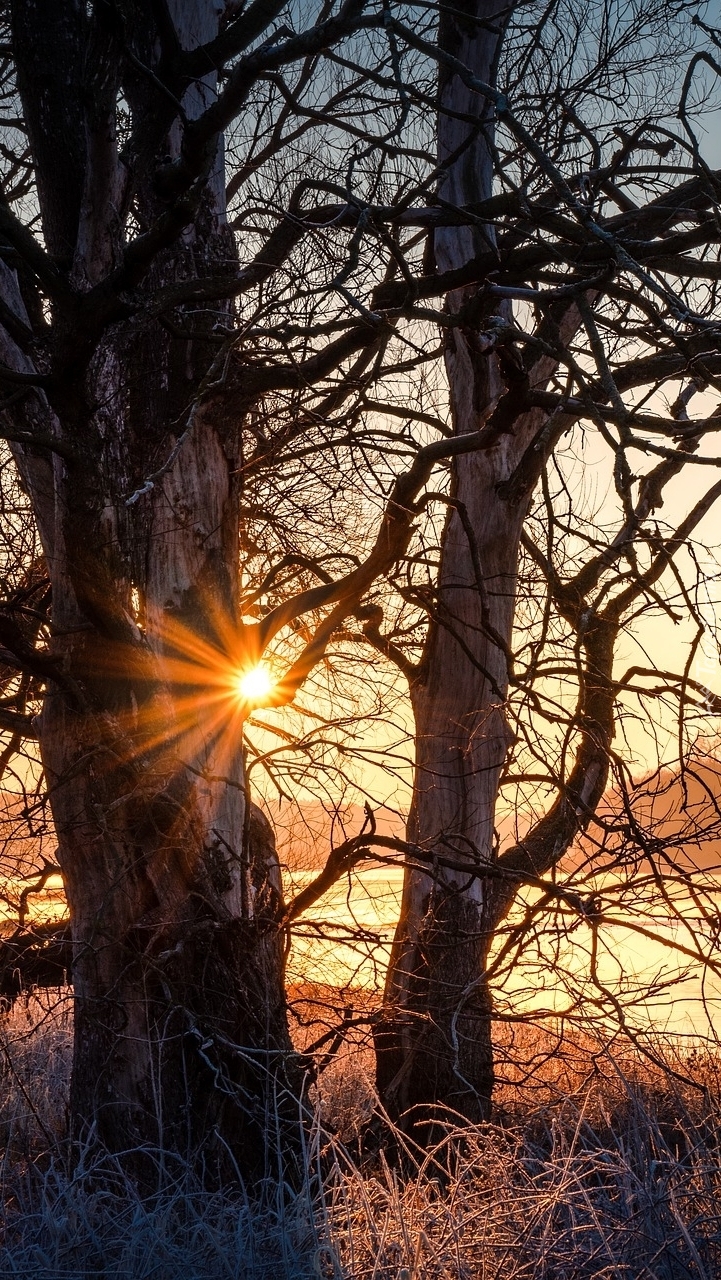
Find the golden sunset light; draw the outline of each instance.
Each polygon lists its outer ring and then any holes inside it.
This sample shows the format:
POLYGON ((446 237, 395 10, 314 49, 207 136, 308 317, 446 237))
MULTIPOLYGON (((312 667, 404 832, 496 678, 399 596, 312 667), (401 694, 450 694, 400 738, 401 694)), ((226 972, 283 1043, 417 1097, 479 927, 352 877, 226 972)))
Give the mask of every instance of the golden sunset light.
POLYGON ((0 1163, 0 1276, 183 1274, 426 1280, 721 1276, 721 0, 183 0, 130 7, 119 0, 0 2, 0 1163))
POLYGON ((274 687, 274 682, 267 668, 260 664, 249 669, 240 670, 236 678, 236 689, 239 696, 248 703, 259 704, 265 701, 274 687))

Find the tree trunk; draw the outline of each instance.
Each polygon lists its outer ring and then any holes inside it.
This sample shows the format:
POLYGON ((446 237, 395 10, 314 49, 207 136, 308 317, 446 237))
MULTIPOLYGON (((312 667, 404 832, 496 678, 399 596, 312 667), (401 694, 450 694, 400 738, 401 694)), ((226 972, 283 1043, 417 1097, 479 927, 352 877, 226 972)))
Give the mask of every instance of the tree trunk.
MULTIPOLYGON (((503 436, 493 449, 460 457, 454 461, 452 500, 445 525, 435 608, 418 674, 410 689, 417 733, 414 789, 408 824, 408 842, 468 864, 469 873, 437 867, 427 875, 413 868, 406 869, 401 910, 386 983, 384 1017, 376 1035, 378 1086, 387 1110, 398 1120, 412 1110, 441 1104, 475 1121, 487 1115, 493 1080, 489 991, 483 975, 498 908, 487 883, 473 871, 493 860, 494 812, 500 776, 509 741, 504 709, 508 685, 507 658, 512 634, 519 539, 527 507, 527 494, 510 504, 498 489, 513 473, 536 424, 528 419, 517 433, 503 436)), ((447 166, 440 190, 444 200, 460 206, 492 195, 492 107, 456 77, 440 70, 439 161, 447 166), (470 114, 479 122, 474 128, 466 122, 470 114)), ((454 432, 461 434, 477 431, 488 419, 504 389, 497 355, 484 349, 478 335, 492 318, 487 311, 477 327, 450 328, 445 353, 454 432)), ((463 6, 441 6, 440 45, 487 83, 493 82, 508 5, 502 0, 472 0, 463 6)), ((460 267, 494 240, 493 229, 464 227, 435 232, 435 253, 439 271, 460 267)), ((447 299, 450 310, 457 313, 470 294, 460 290, 447 299)))
MULTIPOLYGON (((501 871, 510 873, 507 882, 482 871, 496 861, 494 818, 500 778, 511 738, 504 712, 509 685, 519 546, 529 501, 548 456, 570 421, 529 406, 527 393, 546 387, 558 364, 551 352, 568 343, 578 329, 581 314, 574 300, 550 307, 538 327, 539 346, 521 351, 509 340, 510 303, 486 304, 468 288, 448 295, 447 308, 457 315, 472 299, 474 322, 447 329, 445 356, 454 433, 468 435, 493 420, 492 446, 456 457, 434 607, 422 659, 410 687, 416 733, 414 789, 408 824, 408 842, 455 864, 456 870, 438 863, 427 872, 418 870, 418 858, 406 868, 401 909, 386 982, 383 1017, 376 1030, 378 1088, 389 1114, 417 1129, 421 1112, 442 1105, 473 1121, 488 1117, 493 1085, 492 1008, 485 967, 496 929, 513 902, 518 873, 540 874, 556 862, 587 819, 587 800, 564 822, 568 805, 563 795, 533 829, 533 848, 525 841, 501 855, 501 871)), ((493 107, 441 64, 438 159, 446 167, 440 191, 447 203, 463 206, 493 195, 493 107)), ((500 0, 468 0, 462 7, 441 5, 440 47, 487 84, 494 85, 505 23, 513 7, 500 0)), ((435 233, 435 254, 440 271, 458 268, 496 242, 493 226, 447 228, 435 233)), ((608 713, 589 718, 596 727, 580 750, 568 785, 578 775, 583 796, 601 794, 607 774, 608 713), (604 744, 606 767, 600 768, 597 737, 604 744)))
MULTIPOLYGON (((202 392, 219 350, 214 328, 228 316, 225 302, 173 312, 176 330, 148 316, 115 323, 85 356, 76 317, 57 307, 58 359, 67 371, 69 344, 80 346, 76 374, 26 398, 22 410, 64 443, 51 466, 33 450, 17 456, 36 509, 52 581, 54 681, 40 717, 40 739, 72 923, 76 1031, 70 1107, 76 1138, 94 1134, 114 1151, 157 1146, 186 1157, 201 1149, 205 1164, 228 1158, 252 1177, 273 1171, 264 1140, 277 1110, 291 1119, 299 1081, 286 1021, 280 873, 271 830, 248 799, 242 747, 242 720, 231 671, 249 660, 238 615, 238 427, 210 410, 202 392)), ((134 211, 141 225, 155 225, 164 211, 156 175, 181 147, 177 126, 163 126, 168 106, 153 77, 143 72, 121 88, 142 125, 134 158, 120 162, 114 141, 119 35, 112 25, 82 61, 83 94, 68 92, 62 44, 83 41, 83 7, 64 6, 62 27, 52 28, 47 0, 32 0, 16 15, 20 87, 23 58, 48 74, 45 97, 27 95, 26 112, 35 153, 46 243, 59 258, 72 250, 75 286, 89 290, 110 273, 122 255, 116 215, 135 162, 134 211), (40 132, 63 129, 84 144, 66 158, 69 170, 64 196, 58 189, 40 132)), ((236 259, 225 217, 222 149, 210 156, 193 223, 158 255, 143 287, 153 290, 226 270, 236 259)), ((172 0, 167 7, 181 48, 195 47, 217 33, 217 7, 208 0, 172 0)), ((138 62, 152 68, 160 58, 152 16, 138 13, 133 35, 138 62)), ((191 120, 213 98, 215 80, 209 76, 186 89, 182 105, 191 120)))
POLYGON ((512 509, 498 496, 497 485, 509 475, 506 451, 501 448, 488 455, 476 455, 457 468, 454 487, 475 546, 475 556, 457 508, 451 511, 444 533, 437 603, 438 619, 431 625, 421 675, 411 689, 416 735, 415 779, 407 835, 409 843, 467 865, 470 873, 437 866, 427 875, 415 868, 405 871, 401 911, 387 978, 384 1019, 377 1037, 379 1087, 386 1107, 398 1119, 411 1108, 441 1103, 475 1121, 486 1117, 493 1084, 490 998, 483 974, 501 903, 491 884, 473 872, 494 859, 494 812, 500 776, 510 739, 503 708, 509 682, 505 652, 487 631, 511 644, 518 544, 526 502, 512 509), (483 596, 474 577, 474 559, 482 568, 483 596))

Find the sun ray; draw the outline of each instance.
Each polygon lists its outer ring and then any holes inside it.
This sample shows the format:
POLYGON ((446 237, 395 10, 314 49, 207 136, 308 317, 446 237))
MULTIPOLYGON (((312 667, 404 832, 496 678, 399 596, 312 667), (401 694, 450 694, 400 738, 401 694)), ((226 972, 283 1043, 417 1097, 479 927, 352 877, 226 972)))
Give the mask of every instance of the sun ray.
POLYGON ((257 645, 257 628, 232 619, 207 600, 202 634, 175 618, 164 617, 147 628, 144 645, 107 645, 99 659, 98 673, 112 680, 130 675, 134 689, 133 707, 120 715, 120 729, 129 758, 165 759, 170 770, 187 767, 216 774, 235 774, 240 764, 245 721, 257 708, 276 704, 279 688, 273 673, 262 661, 257 645))
POLYGON ((236 675, 236 686, 239 697, 249 704, 256 705, 262 705, 271 693, 274 687, 274 682, 270 672, 265 665, 259 664, 249 668, 241 669, 236 675))

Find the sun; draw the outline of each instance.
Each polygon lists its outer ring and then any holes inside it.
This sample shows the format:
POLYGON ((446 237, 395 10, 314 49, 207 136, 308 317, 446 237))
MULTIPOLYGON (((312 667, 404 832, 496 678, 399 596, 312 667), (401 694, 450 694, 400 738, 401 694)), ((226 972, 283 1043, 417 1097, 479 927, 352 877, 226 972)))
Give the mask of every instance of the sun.
POLYGON ((274 686, 274 682, 267 668, 261 664, 252 668, 241 670, 236 677, 235 685, 238 696, 248 703, 261 703, 268 697, 274 686))

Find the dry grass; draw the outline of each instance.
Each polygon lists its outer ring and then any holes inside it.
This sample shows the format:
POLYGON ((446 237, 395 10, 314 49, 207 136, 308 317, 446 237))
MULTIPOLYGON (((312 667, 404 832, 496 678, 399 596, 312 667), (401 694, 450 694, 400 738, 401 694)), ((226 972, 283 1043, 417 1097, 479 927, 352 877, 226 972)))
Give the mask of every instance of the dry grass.
POLYGON ((0 1130, 4 1249, 0 1257, 0 1276, 30 1280, 81 1280, 86 1277, 199 1280, 235 1277, 251 1280, 342 1280, 632 1280, 712 1280, 721 1273, 721 1121, 716 1084, 717 1061, 706 1054, 676 1062, 708 1085, 705 1095, 632 1055, 592 1053, 590 1042, 566 1040, 563 1053, 536 1033, 522 1032, 517 1042, 520 1082, 502 1086, 500 1124, 448 1132, 432 1152, 409 1154, 393 1169, 380 1148, 355 1159, 356 1138, 373 1105, 369 1051, 359 1035, 350 1049, 337 1055, 320 1078, 317 1117, 309 1132, 306 1183, 299 1192, 268 1184, 251 1202, 240 1183, 214 1194, 199 1187, 186 1167, 159 1166, 157 1193, 142 1199, 116 1160, 91 1146, 71 1172, 64 1136, 71 1024, 69 1001, 55 1006, 31 999, 6 1018, 0 1042, 0 1130), (523 1071, 524 1054, 537 1065, 535 1075, 523 1071))

